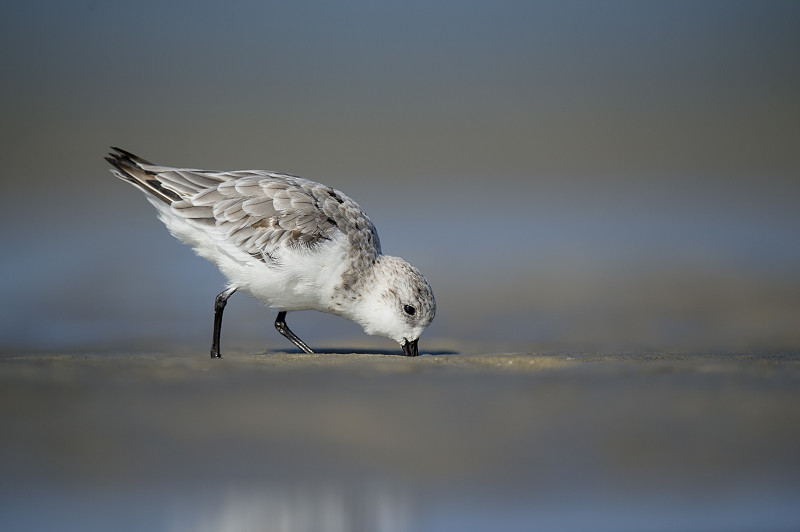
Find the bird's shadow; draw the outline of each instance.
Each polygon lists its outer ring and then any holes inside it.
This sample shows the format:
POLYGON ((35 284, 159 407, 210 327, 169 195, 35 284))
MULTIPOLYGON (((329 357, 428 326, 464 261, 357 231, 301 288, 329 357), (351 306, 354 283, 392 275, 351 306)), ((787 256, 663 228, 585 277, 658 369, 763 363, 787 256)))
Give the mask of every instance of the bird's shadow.
MULTIPOLYGON (((396 356, 406 357, 402 351, 389 350, 369 349, 329 348, 315 349, 314 354, 350 354, 373 355, 396 356)), ((424 352, 420 352, 420 355, 444 356, 451 355, 457 355, 458 353, 454 351, 444 350, 427 350, 424 352)), ((290 349, 288 350, 269 350, 257 354, 267 355, 279 353, 296 354, 303 354, 304 352, 298 349, 290 349)))

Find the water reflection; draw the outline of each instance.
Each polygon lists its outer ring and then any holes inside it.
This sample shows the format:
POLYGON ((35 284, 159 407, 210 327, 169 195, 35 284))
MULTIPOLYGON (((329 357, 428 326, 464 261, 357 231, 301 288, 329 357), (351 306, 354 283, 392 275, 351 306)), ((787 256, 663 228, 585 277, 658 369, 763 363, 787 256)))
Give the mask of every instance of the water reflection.
POLYGON ((0 502, 3 530, 33 532, 57 531, 68 532, 251 532, 450 532, 484 532, 488 530, 546 530, 551 532, 633 530, 641 532, 676 530, 690 532, 759 530, 764 532, 794 530, 800 519, 796 487, 754 483, 751 491, 723 490, 701 494, 660 491, 658 478, 650 478, 650 487, 634 493, 620 493, 611 488, 592 490, 579 484, 535 493, 526 490, 496 489, 489 482, 479 487, 455 486, 439 491, 420 486, 402 488, 387 482, 343 483, 320 481, 309 483, 229 485, 217 491, 195 486, 145 486, 106 490, 74 486, 69 489, 50 488, 42 491, 3 492, 0 502))
POLYGON ((183 503, 176 509, 169 528, 170 532, 237 532, 255 530, 268 532, 349 531, 400 532, 414 530, 414 509, 407 492, 398 487, 380 483, 374 483, 358 487, 332 483, 322 483, 314 485, 266 486, 228 486, 219 493, 208 493, 203 497, 183 503))

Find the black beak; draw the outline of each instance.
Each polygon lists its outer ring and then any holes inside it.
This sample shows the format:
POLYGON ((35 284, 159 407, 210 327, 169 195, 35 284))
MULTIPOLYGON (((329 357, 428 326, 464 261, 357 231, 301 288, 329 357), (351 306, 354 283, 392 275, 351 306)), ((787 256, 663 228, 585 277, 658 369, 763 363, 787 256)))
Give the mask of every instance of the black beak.
POLYGON ((411 341, 406 340, 402 345, 402 348, 405 356, 418 356, 418 342, 419 338, 411 341))

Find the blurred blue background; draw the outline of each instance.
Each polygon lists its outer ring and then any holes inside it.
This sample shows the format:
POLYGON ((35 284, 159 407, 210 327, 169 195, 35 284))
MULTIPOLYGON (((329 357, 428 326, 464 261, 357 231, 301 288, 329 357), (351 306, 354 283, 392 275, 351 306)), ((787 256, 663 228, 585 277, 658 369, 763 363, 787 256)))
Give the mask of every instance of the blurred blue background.
MULTIPOLYGON (((800 7, 797 1, 613 1, 201 2, 8 0, 0 4, 0 156, 0 262, 1 446, 0 522, 19 530, 260 530, 269 520, 346 530, 474 530, 543 528, 550 530, 797 530, 798 357, 627 357, 619 352, 797 352, 800 347, 800 7), (376 223, 386 253, 404 257, 423 271, 437 295, 438 313, 419 348, 464 353, 559 352, 559 357, 427 357, 413 362, 368 356, 349 366, 340 359, 248 355, 292 347, 271 326, 276 314, 238 293, 227 307, 222 349, 232 354, 223 367, 207 367, 214 298, 225 282, 217 270, 169 235, 139 191, 112 177, 103 156, 112 144, 164 165, 228 170, 257 168, 287 172, 327 183, 355 198, 376 223), (616 353, 611 360, 574 352, 616 353)), ((308 312, 290 315, 291 327, 314 348, 399 349, 337 317, 308 312)))
MULTIPOLYGON (((217 169, 268 169, 292 173, 334 185, 359 201, 378 227, 386 253, 405 257, 427 275, 437 296, 440 311, 420 347, 470 352, 577 350, 771 351, 800 346, 800 211, 797 207, 800 175, 800 4, 791 1, 433 2, 9 2, 0 7, 3 192, 0 225, 1 347, 6 350, 207 350, 213 299, 223 285, 221 274, 169 235, 139 192, 111 177, 101 156, 114 144, 161 164, 217 169)), ((239 295, 227 310, 224 347, 265 350, 290 347, 272 329, 273 314, 239 295)), ((301 312, 290 319, 295 330, 312 345, 395 348, 390 341, 365 337, 358 327, 333 317, 301 312)))

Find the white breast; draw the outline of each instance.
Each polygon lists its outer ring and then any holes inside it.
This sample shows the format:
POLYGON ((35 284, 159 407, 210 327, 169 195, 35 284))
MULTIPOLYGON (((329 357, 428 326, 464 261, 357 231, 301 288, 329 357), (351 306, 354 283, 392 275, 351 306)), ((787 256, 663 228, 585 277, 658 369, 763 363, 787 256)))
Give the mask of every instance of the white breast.
POLYGON ((263 262, 253 257, 206 228, 198 228, 184 218, 174 214, 169 207, 161 202, 150 200, 159 212, 159 217, 175 237, 192 247, 198 255, 214 263, 228 280, 229 286, 234 286, 260 300, 275 309, 288 311, 301 310, 315 310, 338 314, 331 304, 335 293, 334 288, 341 283, 341 274, 348 269, 347 254, 348 241, 339 232, 330 240, 322 242, 310 249, 299 246, 280 246, 272 253, 274 261, 263 262))

